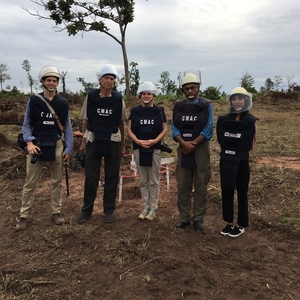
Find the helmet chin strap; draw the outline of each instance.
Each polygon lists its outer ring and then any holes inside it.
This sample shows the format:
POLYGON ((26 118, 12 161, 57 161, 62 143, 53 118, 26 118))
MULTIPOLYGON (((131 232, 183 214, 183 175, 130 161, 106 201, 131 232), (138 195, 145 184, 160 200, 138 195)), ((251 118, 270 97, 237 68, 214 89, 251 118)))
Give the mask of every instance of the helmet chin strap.
POLYGON ((149 104, 154 100, 152 99, 150 100, 146 100, 148 101, 142 100, 144 104, 149 104))
POLYGON ((112 88, 108 88, 104 87, 101 83, 100 85, 101 89, 102 89, 107 92, 112 90, 112 88))
POLYGON ((51 90, 48 88, 43 84, 43 88, 48 91, 51 92, 55 92, 56 90, 56 88, 55 88, 51 90))

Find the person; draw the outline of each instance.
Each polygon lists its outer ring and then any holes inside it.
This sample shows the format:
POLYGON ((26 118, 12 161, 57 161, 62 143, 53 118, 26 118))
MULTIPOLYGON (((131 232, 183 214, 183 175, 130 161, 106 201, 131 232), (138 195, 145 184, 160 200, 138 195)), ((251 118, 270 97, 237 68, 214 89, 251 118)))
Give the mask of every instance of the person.
POLYGON ((249 157, 249 151, 253 149, 256 141, 256 122, 257 118, 249 113, 252 106, 252 96, 243 87, 236 87, 231 93, 228 98, 228 114, 223 115, 218 117, 216 129, 218 142, 221 148, 220 155, 220 170, 223 220, 228 224, 221 231, 221 235, 228 235, 231 237, 237 237, 245 232, 244 228, 249 225, 248 214, 248 200, 247 196, 250 178, 249 157), (234 226, 234 193, 236 187, 237 193, 237 199, 238 207, 237 222, 234 226))
POLYGON ((62 208, 62 161, 68 164, 73 148, 73 135, 69 112, 69 106, 66 99, 57 94, 57 87, 61 78, 59 71, 56 67, 48 65, 42 68, 39 73, 39 79, 43 86, 43 92, 37 95, 31 96, 27 104, 22 129, 23 138, 27 145, 27 159, 25 183, 23 188, 22 203, 20 213, 20 219, 16 226, 17 231, 26 229, 29 217, 31 213, 35 190, 39 179, 43 171, 45 164, 49 163, 51 171, 52 185, 51 201, 52 217, 55 224, 59 225, 63 224, 65 220, 61 212, 62 208), (59 120, 54 116, 46 104, 51 106, 59 120), (60 126, 64 127, 62 132, 60 126), (64 145, 62 138, 65 142, 65 150, 64 145))
POLYGON ((178 143, 177 154, 178 157, 176 169, 178 196, 177 202, 180 219, 178 223, 174 226, 178 228, 183 228, 187 226, 192 222, 195 230, 203 230, 203 222, 206 211, 207 201, 207 186, 210 180, 211 175, 210 166, 210 140, 213 134, 214 125, 213 108, 210 100, 203 98, 199 96, 200 82, 200 76, 193 73, 189 73, 183 72, 179 79, 182 90, 186 97, 185 99, 176 101, 174 105, 172 121, 172 137, 178 143), (192 197, 193 199, 193 215, 191 216, 192 197))
POLYGON ((137 92, 138 98, 141 98, 141 105, 136 106, 131 109, 130 116, 128 122, 128 134, 133 142, 133 153, 140 182, 140 187, 143 209, 138 218, 142 220, 145 219, 152 221, 155 217, 155 213, 158 207, 159 187, 161 156, 161 140, 165 137, 167 129, 166 116, 164 111, 164 107, 155 105, 154 103, 154 99, 157 94, 157 90, 154 84, 148 80, 139 85, 137 92))
POLYGON ((125 155, 124 124, 127 120, 125 104, 120 93, 113 90, 114 85, 116 80, 120 80, 116 69, 112 64, 106 64, 99 69, 97 76, 101 88, 90 90, 84 102, 81 112, 83 119, 83 137, 80 152, 85 153, 85 177, 83 205, 81 211, 76 220, 79 223, 84 223, 92 214, 98 186, 99 186, 100 172, 102 157, 104 157, 104 169, 105 179, 103 199, 105 222, 109 223, 114 221, 114 217, 115 203, 119 177, 120 159, 120 155, 125 155))

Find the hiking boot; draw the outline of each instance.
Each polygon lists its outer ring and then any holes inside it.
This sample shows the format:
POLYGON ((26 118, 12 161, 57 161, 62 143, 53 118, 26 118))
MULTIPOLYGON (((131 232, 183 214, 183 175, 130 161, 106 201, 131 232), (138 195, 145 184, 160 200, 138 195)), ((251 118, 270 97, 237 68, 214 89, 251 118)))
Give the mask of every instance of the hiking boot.
POLYGON ((28 221, 27 218, 21 217, 19 221, 16 225, 15 230, 18 231, 24 230, 27 226, 28 221))
POLYGON ((145 219, 149 212, 149 209, 145 209, 139 214, 138 218, 142 220, 145 219))
POLYGON ((114 217, 113 214, 106 214, 105 217, 105 223, 110 223, 114 221, 114 217))
POLYGON ((153 209, 152 208, 148 214, 147 214, 145 218, 150 221, 152 221, 155 217, 155 210, 153 209))
POLYGON ((79 223, 83 223, 92 215, 89 215, 83 212, 81 212, 76 219, 76 222, 79 223))
POLYGON ((56 214, 52 214, 52 218, 54 222, 56 225, 60 225, 64 224, 65 220, 61 213, 54 213, 56 214))
POLYGON ((232 230, 234 226, 231 224, 227 224, 221 231, 220 233, 225 236, 226 235, 228 235, 232 230))
POLYGON ((229 234, 227 234, 231 237, 237 237, 244 233, 245 232, 244 228, 236 226, 232 227, 232 228, 229 234))

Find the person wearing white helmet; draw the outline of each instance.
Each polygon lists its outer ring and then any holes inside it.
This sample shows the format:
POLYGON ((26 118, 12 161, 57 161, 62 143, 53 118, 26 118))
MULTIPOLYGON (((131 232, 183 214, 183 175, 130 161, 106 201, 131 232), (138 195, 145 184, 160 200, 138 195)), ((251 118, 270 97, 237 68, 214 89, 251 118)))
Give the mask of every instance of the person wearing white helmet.
POLYGON ((184 76, 179 82, 186 97, 185 99, 176 101, 174 105, 172 121, 172 137, 178 144, 177 154, 178 158, 176 168, 178 196, 177 202, 180 219, 175 226, 177 228, 183 228, 187 226, 192 222, 195 230, 203 230, 203 222, 206 211, 207 201, 207 186, 210 180, 211 175, 210 166, 210 139, 212 138, 214 125, 213 108, 210 100, 203 98, 199 96, 200 80, 196 74, 183 72, 184 76), (191 215, 192 197, 193 199, 193 215, 191 215))
POLYGON ((99 183, 102 158, 104 158, 104 171, 105 179, 103 199, 103 209, 105 217, 105 222, 109 223, 114 221, 115 202, 119 178, 120 158, 125 154, 124 123, 127 119, 125 104, 120 93, 113 90, 115 81, 119 79, 116 68, 110 64, 106 64, 99 69, 97 76, 101 88, 90 90, 84 102, 81 112, 81 117, 84 119, 83 124, 83 131, 84 133, 81 146, 80 151, 85 154, 85 168, 84 203, 78 216, 75 222, 83 223, 92 215, 93 209, 99 183))
POLYGON ((128 134, 133 142, 133 152, 138 174, 139 175, 141 196, 142 196, 143 209, 138 218, 152 221, 155 217, 158 206, 160 170, 161 156, 161 140, 165 137, 167 129, 166 116, 164 111, 164 107, 155 105, 154 103, 154 99, 157 94, 157 89, 153 83, 149 81, 145 81, 139 85, 137 95, 141 100, 141 105, 136 106, 131 109, 128 124, 128 134))
POLYGON ((56 225, 64 224, 65 220, 61 212, 62 208, 62 160, 67 164, 72 153, 73 145, 73 135, 69 112, 69 106, 66 99, 57 94, 57 87, 61 77, 57 68, 53 66, 44 66, 39 73, 39 78, 45 91, 37 95, 32 95, 27 104, 22 128, 23 138, 27 145, 27 163, 25 183, 23 188, 22 203, 20 213, 20 219, 16 226, 16 231, 23 230, 26 228, 31 213, 35 189, 46 162, 50 165, 52 181, 51 206, 52 210, 52 217, 56 225), (48 107, 49 104, 56 113, 57 119, 52 113, 48 107), (65 143, 64 149, 63 138, 65 143))
POLYGON ((256 140, 256 124, 257 118, 248 112, 252 107, 252 95, 242 87, 236 87, 231 93, 228 98, 228 114, 223 115, 218 117, 216 129, 218 141, 221 149, 220 154, 220 171, 222 198, 222 211, 223 219, 227 224, 221 231, 221 235, 227 235, 231 237, 237 237, 245 232, 244 228, 249 226, 248 207, 248 190, 250 177, 249 156, 249 151, 253 150, 256 140), (236 224, 234 224, 234 192, 236 188, 237 196, 238 210, 236 224))

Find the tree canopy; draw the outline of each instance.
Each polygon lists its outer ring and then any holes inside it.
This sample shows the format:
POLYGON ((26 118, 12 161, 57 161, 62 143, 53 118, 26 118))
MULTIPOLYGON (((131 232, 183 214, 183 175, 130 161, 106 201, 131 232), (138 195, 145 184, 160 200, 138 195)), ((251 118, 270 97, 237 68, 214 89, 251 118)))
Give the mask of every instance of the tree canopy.
POLYGON ((31 0, 31 2, 35 3, 44 9, 50 15, 46 16, 39 13, 37 10, 33 13, 26 8, 23 9, 29 13, 29 14, 43 19, 53 20, 56 26, 53 28, 57 31, 61 31, 66 30, 69 35, 75 35, 80 32, 98 31, 103 33, 114 39, 121 46, 122 50, 126 81, 126 94, 128 97, 130 91, 128 73, 128 61, 125 40, 127 25, 134 21, 134 8, 135 2, 132 0, 110 0, 88 1, 64 0, 31 0), (118 37, 111 33, 108 24, 109 22, 119 27, 120 37, 118 37))

